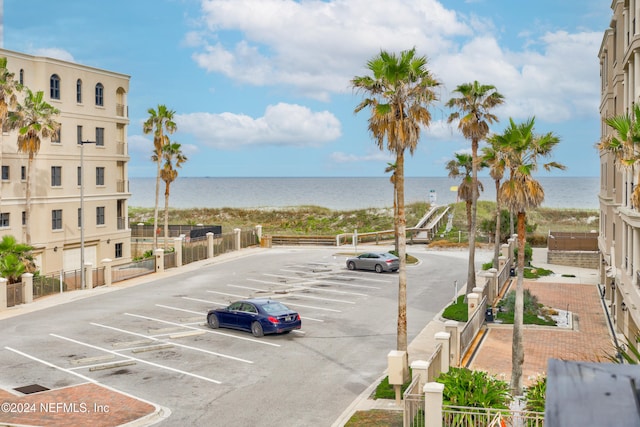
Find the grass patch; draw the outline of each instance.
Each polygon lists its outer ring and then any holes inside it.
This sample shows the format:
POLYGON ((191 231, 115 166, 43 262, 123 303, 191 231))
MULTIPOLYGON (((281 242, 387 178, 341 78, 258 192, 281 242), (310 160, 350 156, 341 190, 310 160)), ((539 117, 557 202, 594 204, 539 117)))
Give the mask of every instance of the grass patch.
POLYGON ((463 322, 468 322, 468 306, 465 301, 465 295, 460 295, 455 304, 452 304, 445 308, 443 312, 442 317, 449 320, 453 320, 463 322))
MULTIPOLYGON (((389 384, 388 376, 386 376, 378 385, 373 395, 373 399, 395 399, 395 389, 393 385, 389 384)), ((410 381, 401 386, 401 393, 405 393, 404 392, 410 384, 410 381)), ((409 378, 412 378, 411 373, 409 378)))
POLYGON ((370 410, 368 411, 356 411, 350 420, 344 425, 347 427, 403 427, 403 411, 379 410, 370 410))
POLYGON ((527 279, 535 279, 553 274, 553 271, 542 268, 538 268, 533 266, 531 267, 525 267, 523 273, 524 278, 527 279))
MULTIPOLYGON (((552 326, 556 326, 556 322, 550 319, 544 319, 532 314, 524 313, 523 318, 523 324, 528 325, 552 326)), ((498 312, 496 318, 502 321, 503 324, 514 324, 514 312, 498 312)))

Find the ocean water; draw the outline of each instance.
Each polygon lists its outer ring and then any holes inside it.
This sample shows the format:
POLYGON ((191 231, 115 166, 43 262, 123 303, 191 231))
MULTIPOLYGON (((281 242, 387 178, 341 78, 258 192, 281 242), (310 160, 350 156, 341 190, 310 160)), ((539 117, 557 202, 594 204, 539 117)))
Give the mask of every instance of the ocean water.
MULTIPOLYGON (((213 178, 179 177, 171 186, 170 203, 171 208, 220 208, 224 207, 241 208, 272 208, 312 205, 338 210, 347 210, 369 208, 383 208, 393 206, 393 187, 388 177, 282 177, 213 178)), ((559 208, 598 209, 599 177, 537 177, 546 194, 542 207, 559 208)), ((458 194, 450 188, 459 182, 446 177, 406 177, 405 182, 405 202, 430 201, 435 198, 435 203, 443 205, 456 202, 458 194)), ((131 199, 128 206, 137 207, 153 207, 155 203, 155 178, 130 178, 131 199)), ((495 201, 495 186, 491 178, 480 178, 485 190, 480 194, 480 200, 495 201)), ((164 207, 164 183, 161 181, 160 206, 164 207)))

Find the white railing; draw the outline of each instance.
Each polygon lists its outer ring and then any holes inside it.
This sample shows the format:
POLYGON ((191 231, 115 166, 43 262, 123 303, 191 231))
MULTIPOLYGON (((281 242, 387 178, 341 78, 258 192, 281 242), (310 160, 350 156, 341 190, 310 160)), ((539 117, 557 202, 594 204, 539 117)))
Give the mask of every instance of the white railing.
POLYGON ((460 353, 461 357, 466 353, 476 336, 484 322, 484 315, 487 304, 487 299, 485 295, 475 311, 468 320, 460 335, 460 353))

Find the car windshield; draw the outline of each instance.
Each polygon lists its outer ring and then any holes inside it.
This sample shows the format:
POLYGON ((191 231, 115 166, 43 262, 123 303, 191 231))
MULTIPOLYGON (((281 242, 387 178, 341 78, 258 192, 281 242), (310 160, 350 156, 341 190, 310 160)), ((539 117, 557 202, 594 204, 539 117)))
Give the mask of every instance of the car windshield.
POLYGON ((290 310, 283 304, 278 302, 269 302, 267 303, 261 305, 261 306, 265 312, 270 313, 286 312, 290 310))

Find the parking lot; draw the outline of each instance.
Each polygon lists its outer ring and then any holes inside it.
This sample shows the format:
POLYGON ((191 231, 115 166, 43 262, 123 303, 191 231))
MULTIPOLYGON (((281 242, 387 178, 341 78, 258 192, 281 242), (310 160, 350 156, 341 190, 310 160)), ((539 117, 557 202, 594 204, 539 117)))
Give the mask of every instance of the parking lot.
MULTIPOLYGON (((93 381, 170 409, 171 415, 160 425, 269 425, 286 421, 288 425, 330 425, 360 392, 381 375, 386 366, 386 354, 396 346, 397 274, 347 270, 344 255, 333 249, 292 249, 278 248, 223 262, 204 262, 199 269, 2 321, 0 362, 4 366, 0 387, 10 391, 30 384, 52 389, 93 381), (284 335, 272 335, 256 338, 247 332, 207 327, 205 317, 208 309, 226 306, 234 300, 257 297, 277 299, 301 314, 303 328, 284 335)), ((408 306, 409 338, 415 335, 453 295, 452 284, 466 275, 465 257, 425 252, 415 254, 422 262, 408 270, 408 306)))

